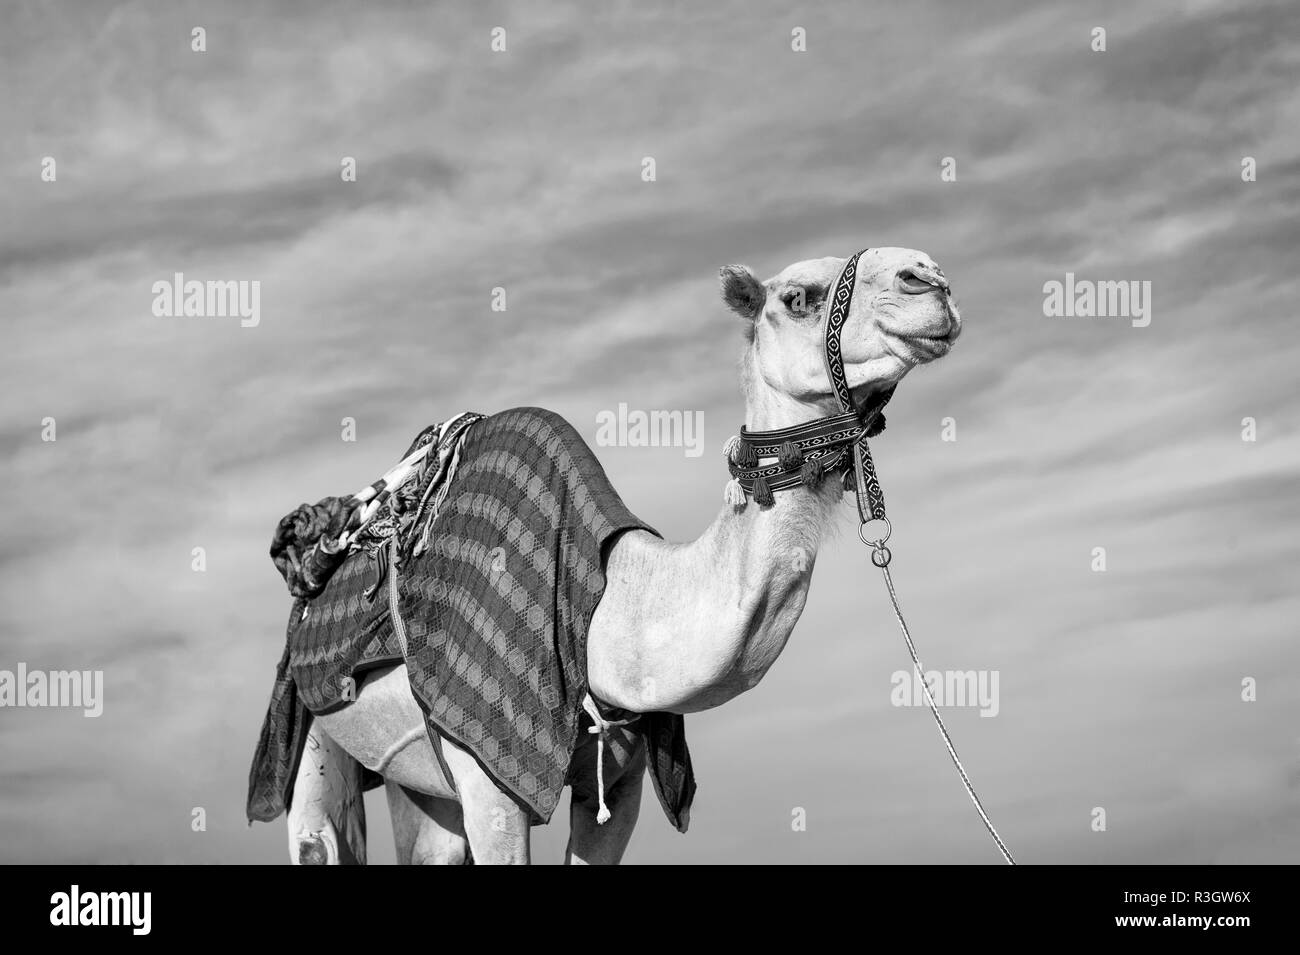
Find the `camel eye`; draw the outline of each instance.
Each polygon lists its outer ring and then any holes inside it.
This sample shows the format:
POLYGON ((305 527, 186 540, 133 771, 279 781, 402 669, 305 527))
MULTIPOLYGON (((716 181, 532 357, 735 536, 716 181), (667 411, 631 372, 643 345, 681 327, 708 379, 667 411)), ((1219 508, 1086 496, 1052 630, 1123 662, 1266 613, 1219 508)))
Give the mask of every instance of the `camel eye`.
POLYGON ((825 289, 815 286, 794 286, 781 293, 780 299, 792 315, 806 315, 818 309, 825 297, 825 289))
POLYGON ((796 313, 805 311, 807 307, 807 294, 804 288, 797 287, 783 292, 780 297, 781 300, 788 310, 796 313))

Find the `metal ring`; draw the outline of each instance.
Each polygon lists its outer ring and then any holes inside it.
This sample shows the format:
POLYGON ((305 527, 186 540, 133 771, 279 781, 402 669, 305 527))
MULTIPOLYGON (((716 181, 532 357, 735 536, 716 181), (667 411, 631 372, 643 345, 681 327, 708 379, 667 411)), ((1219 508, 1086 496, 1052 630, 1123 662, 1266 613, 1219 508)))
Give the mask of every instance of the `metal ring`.
POLYGON ((866 521, 862 522, 859 528, 859 536, 863 543, 873 547, 882 546, 889 540, 892 533, 892 526, 887 517, 882 517, 878 519, 886 525, 884 536, 877 539, 869 539, 866 535, 866 527, 873 521, 866 521))
POLYGON ((892 558, 890 550, 882 544, 874 548, 871 555, 871 560, 874 565, 882 569, 888 566, 892 558))

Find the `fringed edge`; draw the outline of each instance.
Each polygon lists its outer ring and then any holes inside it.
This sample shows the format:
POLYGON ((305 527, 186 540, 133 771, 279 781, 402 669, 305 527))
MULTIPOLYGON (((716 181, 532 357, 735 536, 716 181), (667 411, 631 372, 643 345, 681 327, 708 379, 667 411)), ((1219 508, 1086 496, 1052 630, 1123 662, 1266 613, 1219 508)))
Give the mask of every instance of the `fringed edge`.
POLYGON ((734 478, 725 484, 723 497, 725 503, 734 507, 744 507, 747 501, 746 495, 742 485, 738 479, 734 478))

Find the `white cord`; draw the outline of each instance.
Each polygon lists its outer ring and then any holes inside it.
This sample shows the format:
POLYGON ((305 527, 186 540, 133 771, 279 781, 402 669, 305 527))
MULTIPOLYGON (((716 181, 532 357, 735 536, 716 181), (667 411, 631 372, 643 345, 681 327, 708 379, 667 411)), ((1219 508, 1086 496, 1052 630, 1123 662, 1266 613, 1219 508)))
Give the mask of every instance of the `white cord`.
POLYGON ((949 754, 957 769, 968 794, 983 822, 1005 860, 1010 865, 1016 864, 1009 850, 1000 837, 984 809, 960 760, 939 712, 931 691, 925 679, 924 671, 900 608, 886 559, 883 566, 879 565, 884 577, 895 615, 902 631, 909 652, 931 713, 935 720, 949 754))

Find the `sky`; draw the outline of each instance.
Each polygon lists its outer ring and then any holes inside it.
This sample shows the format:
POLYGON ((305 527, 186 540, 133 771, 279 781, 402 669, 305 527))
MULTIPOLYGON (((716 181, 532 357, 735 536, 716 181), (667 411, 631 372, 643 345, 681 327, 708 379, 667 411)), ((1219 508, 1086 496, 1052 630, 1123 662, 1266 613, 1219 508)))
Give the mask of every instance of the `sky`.
MULTIPOLYGON (((1300 5, 1284 2, 783 4, 369 3, 66 2, 10 4, 0 42, 0 389, 0 458, 10 499, 0 544, 0 668, 103 670, 105 711, 0 707, 0 862, 286 863, 285 826, 244 821, 246 777, 282 646, 289 598, 266 553, 275 521, 300 502, 354 491, 385 471, 422 427, 462 411, 540 405, 564 414, 594 445, 599 414, 619 407, 702 413, 705 449, 596 447, 629 507, 672 540, 698 536, 721 507, 722 444, 743 420, 736 361, 745 342, 717 295, 717 268, 742 261, 766 278, 792 262, 880 245, 924 249, 942 266, 962 307, 964 333, 949 357, 914 371, 899 388, 874 449, 893 524, 893 578, 926 667, 999 673, 998 715, 952 706, 943 713, 986 808, 1022 863, 1294 863, 1300 855, 1300 618, 1296 302, 1300 292, 1300 5), (260 282, 260 318, 156 316, 153 286, 174 276, 260 282), (1044 315, 1044 285, 1078 280, 1150 282, 1151 321, 1044 315), (342 157, 356 159, 356 182, 342 181, 342 157)), ((688 835, 675 834, 648 793, 627 863, 998 863, 924 708, 892 705, 892 676, 910 663, 847 503, 817 563, 808 605, 785 652, 757 689, 686 722, 700 788, 688 835)), ((371 861, 393 860, 382 790, 368 797, 371 861)), ((568 831, 564 808, 532 840, 537 862, 559 862, 568 831)))

